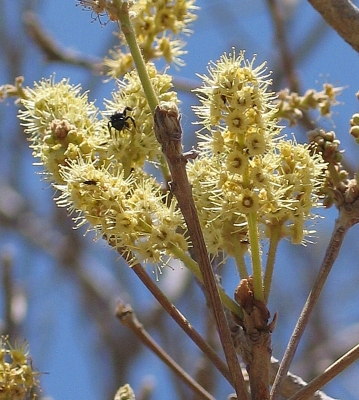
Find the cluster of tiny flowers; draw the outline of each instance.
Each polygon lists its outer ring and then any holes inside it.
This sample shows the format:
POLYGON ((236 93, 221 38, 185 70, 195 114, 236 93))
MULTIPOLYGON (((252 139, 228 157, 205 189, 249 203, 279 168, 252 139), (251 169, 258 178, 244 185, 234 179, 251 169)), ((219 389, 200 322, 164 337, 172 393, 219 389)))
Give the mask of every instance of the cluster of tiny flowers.
POLYGON ((34 88, 26 88, 26 98, 22 100, 22 104, 26 109, 19 112, 19 117, 26 129, 33 151, 33 155, 40 160, 45 169, 48 178, 58 183, 63 183, 59 171, 60 165, 66 165, 69 160, 74 160, 80 156, 95 160, 97 149, 105 140, 103 135, 99 135, 100 127, 97 117, 97 109, 93 103, 88 103, 87 93, 81 94, 81 87, 71 85, 65 79, 56 84, 52 78, 34 84, 34 88))
MULTIPOLYGON (((174 64, 180 67, 185 64, 181 58, 186 52, 184 49, 185 43, 180 37, 181 33, 187 35, 191 32, 188 27, 196 18, 196 15, 192 12, 198 8, 194 5, 195 0, 140 0, 130 6, 131 16, 131 20, 138 44, 146 61, 162 58, 169 64, 174 64)), ((109 68, 108 75, 115 77, 121 76, 126 72, 133 67, 132 58, 129 54, 123 51, 123 42, 120 47, 110 52, 111 58, 105 58, 105 65, 109 68)))
MULTIPOLYGON (((112 128, 111 133, 112 140, 106 151, 106 159, 117 160, 124 166, 126 170, 143 167, 144 161, 157 161, 162 152, 154 134, 153 123, 153 119, 137 71, 135 70, 124 76, 123 80, 118 82, 118 91, 114 92, 112 101, 105 101, 106 115, 111 115, 128 107, 132 110, 127 113, 134 120, 128 119, 128 128, 121 131, 120 132, 112 128)), ((147 70, 151 83, 159 102, 170 102, 178 104, 177 94, 170 90, 172 86, 172 76, 165 74, 158 74, 154 65, 151 63, 147 65, 147 70)))
POLYGON ((324 196, 323 205, 327 208, 331 207, 334 204, 338 205, 342 197, 337 195, 340 193, 344 195, 347 191, 349 186, 349 174, 343 167, 341 163, 343 156, 343 150, 340 149, 340 142, 336 137, 335 133, 332 131, 327 132, 319 128, 307 133, 308 138, 311 143, 311 151, 314 153, 320 153, 323 158, 328 164, 325 183, 320 189, 324 196))
POLYGON ((32 399, 36 398, 36 394, 34 393, 34 389, 39 386, 38 373, 33 370, 28 353, 28 346, 24 344, 12 347, 6 337, 1 337, 0 342, 0 400, 19 400, 32 399))
MULTIPOLYGON (((82 225, 87 222, 98 231, 101 237, 105 237, 111 245, 123 254, 131 254, 131 262, 144 261, 158 264, 162 258, 171 255, 171 247, 176 246, 186 251, 187 244, 183 237, 175 232, 180 226, 183 232, 183 221, 180 213, 176 210, 174 200, 170 202, 164 197, 155 181, 142 172, 145 161, 157 161, 160 154, 160 147, 153 132, 153 119, 136 71, 126 74, 124 82, 119 82, 119 92, 113 93, 113 101, 107 101, 105 114, 107 118, 118 112, 125 120, 122 129, 112 123, 110 118, 98 119, 99 111, 92 103, 88 103, 87 94, 81 94, 80 86, 71 86, 66 80, 56 83, 51 79, 42 81, 30 89, 26 89, 26 99, 21 101, 26 110, 21 110, 19 116, 29 136, 34 155, 44 167, 46 176, 61 193, 57 201, 59 205, 68 207, 71 213, 78 211, 77 224, 82 225)), ((176 94, 170 91, 171 85, 171 77, 165 74, 158 74, 154 66, 148 65, 148 73, 155 92, 160 101, 178 103, 176 94)))
POLYGON ((119 388, 116 394, 114 400, 135 400, 135 395, 132 389, 129 384, 127 384, 119 388))
MULTIPOLYGON (((295 141, 286 141, 278 137, 281 131, 274 116, 277 110, 274 102, 275 96, 266 90, 271 82, 265 74, 265 63, 254 69, 253 61, 246 61, 242 52, 237 57, 234 52, 230 55, 224 54, 218 62, 209 66, 209 76, 201 76, 205 84, 198 90, 201 105, 194 108, 204 127, 200 132, 202 156, 189 165, 189 173, 207 244, 211 252, 225 251, 229 255, 246 250, 248 244, 247 231, 247 215, 255 212, 258 221, 268 227, 277 224, 282 225, 282 236, 289 236, 294 243, 302 242, 305 231, 304 222, 312 216, 311 209, 319 205, 318 187, 322 184, 325 164, 319 154, 312 156, 307 146, 300 145, 295 141)), ((267 229, 263 229, 264 234, 271 234, 267 229)))
POLYGON ((79 226, 86 223, 90 223, 102 237, 106 239, 113 247, 120 250, 122 254, 130 255, 127 259, 131 264, 143 261, 148 261, 154 264, 162 264, 164 255, 171 256, 171 248, 176 247, 186 251, 187 243, 183 236, 177 232, 178 227, 184 227, 181 213, 176 209, 174 199, 167 205, 168 199, 163 193, 154 180, 143 173, 137 172, 127 178, 123 178, 123 173, 117 175, 109 168, 96 168, 93 164, 79 160, 65 167, 61 171, 64 180, 68 184, 55 186, 63 193, 56 199, 59 206, 64 206, 68 208, 70 213, 74 212, 79 215, 75 218, 79 226))
POLYGON ((298 119, 303 118, 303 112, 316 109, 319 111, 321 116, 330 117, 332 106, 338 104, 336 97, 340 94, 343 88, 339 87, 335 87, 332 85, 327 83, 323 85, 323 90, 319 91, 312 89, 308 90, 303 96, 301 96, 294 92, 291 93, 287 88, 279 92, 278 97, 278 109, 275 116, 277 118, 282 118, 287 119, 290 123, 290 125, 295 125, 298 119))
POLYGON ((359 143, 359 113, 354 113, 350 121, 350 126, 351 126, 350 130, 350 134, 354 137, 357 143, 359 143))
MULTIPOLYGON (((125 75, 124 80, 118 83, 118 91, 113 93, 113 100, 105 101, 106 110, 103 114, 107 117, 126 111, 126 125, 120 131, 109 124, 109 118, 101 121, 97 118, 99 111, 93 103, 89 103, 86 93, 82 94, 80 86, 72 86, 66 79, 55 84, 54 79, 45 79, 26 90, 26 99, 21 100, 25 110, 19 111, 19 117, 29 137, 34 157, 39 158, 49 178, 57 183, 64 183, 59 172, 61 166, 68 165, 70 161, 81 158, 89 160, 100 166, 116 165, 118 170, 130 171, 142 167, 146 161, 157 161, 160 154, 160 147, 155 137, 153 127, 153 120, 137 71, 133 71, 125 75)), ((159 101, 179 104, 176 93, 169 90, 172 86, 171 76, 164 74, 158 74, 154 65, 149 63, 147 69, 150 80, 159 101)))

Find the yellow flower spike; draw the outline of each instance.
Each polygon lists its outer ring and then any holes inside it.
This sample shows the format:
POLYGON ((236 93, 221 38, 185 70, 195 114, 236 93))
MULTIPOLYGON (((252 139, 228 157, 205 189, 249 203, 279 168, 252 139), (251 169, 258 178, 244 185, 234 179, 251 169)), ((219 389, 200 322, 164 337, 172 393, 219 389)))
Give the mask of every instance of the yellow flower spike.
MULTIPOLYGON (((135 126, 131 122, 129 129, 125 128, 121 132, 117 132, 112 128, 113 133, 108 147, 101 157, 105 160, 116 160, 125 167, 126 175, 133 169, 141 169, 146 161, 153 162, 157 162, 162 159, 162 153, 153 129, 153 119, 150 107, 146 99, 145 93, 142 87, 140 78, 136 70, 134 70, 124 76, 123 80, 118 81, 118 90, 112 94, 113 100, 105 100, 106 111, 104 114, 109 117, 117 112, 121 112, 127 107, 131 108, 128 115, 135 121, 135 126)), ((175 92, 170 90, 172 87, 172 76, 165 74, 159 74, 153 64, 148 64, 146 67, 150 81, 159 102, 172 102, 178 105, 179 101, 175 92)))
MULTIPOLYGON (((312 217, 311 208, 320 206, 320 197, 316 191, 323 183, 323 171, 326 167, 321 157, 310 153, 308 146, 299 145, 295 142, 279 140, 280 129, 275 118, 278 106, 274 103, 275 95, 267 90, 271 82, 265 74, 265 63, 256 68, 253 61, 245 60, 243 51, 237 55, 233 52, 229 55, 225 54, 215 63, 210 64, 207 76, 201 76, 204 85, 197 90, 201 105, 193 108, 205 129, 201 130, 198 135, 201 141, 199 145, 202 151, 201 160, 195 160, 188 165, 189 175, 193 183, 193 193, 196 200, 207 244, 214 251, 224 251, 236 257, 241 276, 247 275, 241 256, 236 255, 234 251, 242 241, 244 252, 248 247, 252 261, 252 273, 256 299, 265 301, 270 288, 266 287, 264 296, 259 238, 261 230, 270 235, 278 224, 279 228, 275 236, 276 241, 285 236, 290 236, 295 243, 301 242, 305 234, 304 222, 312 217), (230 247, 227 242, 236 241, 235 247, 230 247), (202 194, 206 191, 210 191, 210 197, 202 194), (266 224, 272 228, 265 230, 266 224)), ((266 279, 266 285, 271 285, 270 270, 266 279)))
POLYGON ((121 49, 117 49, 110 51, 110 57, 105 59, 105 64, 108 68, 108 75, 112 77, 118 77, 132 69, 134 62, 138 66, 136 59, 139 55, 134 51, 133 40, 136 40, 146 63, 155 59, 164 58, 168 64, 174 63, 176 67, 181 67, 185 65, 181 57, 187 52, 183 50, 185 43, 181 38, 185 35, 189 35, 192 31, 187 27, 198 17, 193 13, 197 8, 194 0, 178 0, 174 1, 164 0, 156 0, 149 2, 146 0, 140 0, 136 2, 128 2, 129 6, 129 18, 125 18, 123 14, 122 2, 118 2, 117 5, 121 11, 116 10, 113 5, 108 7, 108 12, 110 19, 117 19, 120 15, 121 30, 126 33, 126 39, 130 47, 132 55, 123 53, 125 41, 120 35, 120 43, 121 49), (131 24, 133 31, 130 38, 126 31, 128 31, 131 24))
POLYGON ((188 246, 187 242, 178 240, 177 229, 185 230, 182 216, 175 206, 175 201, 167 208, 167 200, 155 180, 137 172, 124 179, 124 172, 117 172, 110 167, 105 168, 84 160, 80 159, 62 168, 61 173, 63 179, 68 184, 55 186, 62 194, 56 199, 58 206, 67 207, 70 214, 75 212, 77 214, 74 219, 78 226, 88 223, 99 233, 99 237, 105 236, 114 248, 124 249, 133 252, 136 258, 132 262, 142 261, 159 264, 167 258, 168 254, 167 248, 175 244, 183 246, 183 251, 187 250, 188 246))
POLYGON ((97 109, 93 103, 88 103, 87 93, 81 93, 80 85, 74 86, 69 84, 68 80, 63 80, 56 84, 53 78, 43 80, 27 90, 28 97, 22 100, 25 110, 19 111, 19 117, 25 127, 25 131, 29 136, 34 156, 40 159, 42 165, 44 166, 47 178, 58 183, 64 183, 59 173, 59 167, 74 159, 87 156, 93 160, 96 156, 96 150, 105 140, 105 136, 101 135, 100 124, 97 118, 97 109))

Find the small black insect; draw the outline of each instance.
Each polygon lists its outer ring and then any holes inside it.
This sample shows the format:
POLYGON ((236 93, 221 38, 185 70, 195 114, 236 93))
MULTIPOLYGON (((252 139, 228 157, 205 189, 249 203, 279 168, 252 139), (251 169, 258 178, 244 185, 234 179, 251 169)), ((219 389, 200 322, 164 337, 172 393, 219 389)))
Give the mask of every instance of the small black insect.
POLYGON ((97 183, 97 181, 92 180, 89 180, 82 182, 87 185, 96 185, 97 183))
POLYGON ((125 107, 125 109, 121 112, 117 112, 111 116, 109 121, 108 124, 108 128, 111 134, 111 128, 113 128, 117 130, 117 131, 121 131, 126 128, 127 129, 131 128, 130 127, 128 120, 131 120, 135 128, 136 126, 135 121, 131 116, 127 116, 127 111, 132 111, 132 107, 125 107))

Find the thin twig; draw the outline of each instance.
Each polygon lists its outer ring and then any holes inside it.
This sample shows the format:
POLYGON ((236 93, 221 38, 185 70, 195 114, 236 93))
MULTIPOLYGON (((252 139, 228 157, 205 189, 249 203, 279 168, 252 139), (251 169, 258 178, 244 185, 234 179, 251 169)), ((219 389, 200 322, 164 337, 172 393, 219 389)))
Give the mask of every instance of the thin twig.
POLYGON ((158 287, 140 264, 134 264, 132 269, 161 305, 164 309, 193 341, 227 380, 234 387, 231 376, 227 367, 223 361, 218 356, 215 352, 179 311, 158 287))
POLYGON ((13 318, 12 313, 13 304, 14 298, 14 287, 12 273, 12 267, 13 261, 11 256, 12 255, 5 251, 1 256, 1 268, 2 272, 1 277, 4 296, 4 326, 5 328, 4 333, 8 334, 11 337, 15 335, 16 324, 13 318))
POLYGON ((93 71, 98 74, 103 70, 102 62, 98 59, 83 56, 60 46, 58 42, 44 29, 36 16, 33 12, 28 11, 24 15, 23 19, 27 32, 46 57, 48 61, 53 61, 80 66, 93 71))
MULTIPOLYGON (((304 387, 308 384, 300 377, 290 372, 288 372, 281 386, 281 390, 280 392, 282 397, 286 399, 293 395, 304 387)), ((336 400, 321 391, 317 390, 316 392, 306 397, 306 400, 336 400)), ((271 361, 270 376, 271 382, 273 382, 279 367, 279 361, 273 357, 271 357, 271 361)))
POLYGON ((176 375, 180 379, 195 393, 198 399, 215 400, 213 396, 202 387, 181 368, 152 338, 139 322, 131 307, 129 305, 125 305, 120 301, 116 310, 116 315, 123 325, 127 326, 139 339, 142 343, 157 355, 176 375))
POLYGON ((289 398, 289 400, 304 400, 309 398, 307 397, 313 394, 319 389, 329 382, 346 368, 354 362, 359 358, 359 345, 357 345, 349 351, 324 371, 324 373, 314 379, 305 387, 289 398))
POLYGON ((271 399, 275 400, 279 398, 281 384, 289 369, 290 365, 305 329, 308 323, 310 315, 314 308, 320 295, 332 267, 337 257, 346 233, 350 227, 359 222, 359 205, 354 200, 352 204, 344 203, 339 209, 339 215, 336 221, 333 233, 316 280, 296 324, 285 353, 272 388, 271 399))
POLYGON ((182 152, 182 129, 180 124, 178 110, 171 107, 157 106, 155 110, 154 121, 155 133, 158 140, 162 147, 162 151, 166 158, 172 177, 171 190, 176 197, 180 208, 185 220, 196 257, 196 260, 200 268, 203 278, 204 285, 211 306, 214 314, 220 338, 238 399, 244 400, 248 397, 243 376, 231 338, 230 331, 225 316, 214 274, 209 259, 193 197, 185 166, 188 158, 197 156, 195 152, 191 152, 185 155, 182 152))

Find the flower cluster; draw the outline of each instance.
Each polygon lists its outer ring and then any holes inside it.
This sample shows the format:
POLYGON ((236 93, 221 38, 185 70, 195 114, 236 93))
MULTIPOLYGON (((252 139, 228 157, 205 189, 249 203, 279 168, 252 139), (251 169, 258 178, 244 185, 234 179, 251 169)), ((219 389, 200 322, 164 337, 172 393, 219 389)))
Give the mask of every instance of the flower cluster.
MULTIPOLYGON (((99 111, 92 103, 88 103, 87 94, 81 94, 80 86, 71 86, 65 79, 56 84, 53 79, 42 81, 27 91, 26 99, 22 102, 25 108, 19 115, 29 135, 34 156, 38 158, 45 169, 46 175, 61 193, 57 200, 59 205, 68 207, 71 213, 77 211, 78 215, 75 219, 78 225, 88 223, 115 248, 127 257, 130 263, 145 261, 159 264, 162 258, 172 254, 171 249, 174 245, 186 252, 187 242, 176 230, 184 231, 182 216, 176 208, 176 203, 161 192, 158 183, 142 171, 145 161, 157 161, 160 154, 159 145, 155 138, 153 128, 153 119, 137 73, 132 71, 124 76, 124 81, 119 83, 119 92, 113 93, 113 100, 105 102, 106 110, 103 114, 107 116, 128 109, 130 122, 120 130, 110 124, 107 118, 103 120, 98 119, 99 111)), ((162 101, 178 102, 176 94, 171 91, 171 78, 165 74, 158 74, 154 66, 150 64, 147 68, 150 80, 157 98, 162 101)))
MULTIPOLYGON (((165 60, 167 64, 174 64, 180 67, 185 64, 181 58, 186 52, 184 49, 185 43, 180 37, 181 34, 187 35, 191 32, 188 27, 197 17, 193 12, 198 8, 194 4, 196 0, 155 0, 151 1, 145 0, 140 0, 130 5, 131 16, 131 20, 135 34, 145 60, 149 61, 161 58, 165 60)), ((105 65, 109 68, 108 75, 115 77, 122 76, 124 73, 133 68, 132 56, 123 50, 124 40, 120 36, 121 46, 110 52, 111 58, 105 58, 105 65)), ((116 18, 111 16, 110 10, 110 19, 116 18)), ((111 10, 110 4, 108 9, 111 10)))
MULTIPOLYGON (((137 71, 132 71, 124 76, 123 80, 118 82, 118 91, 114 92, 112 101, 109 100, 105 101, 106 112, 104 114, 109 116, 128 107, 132 109, 131 115, 135 122, 136 126, 130 123, 130 129, 124 129, 120 132, 113 130, 112 140, 106 150, 105 159, 116 160, 124 166, 126 171, 136 168, 142 168, 145 161, 157 161, 161 153, 160 147, 155 137, 153 127, 153 119, 137 71)), ((159 74, 153 64, 147 64, 147 70, 151 82, 157 97, 160 102, 170 102, 178 104, 177 94, 170 90, 172 87, 172 79, 170 75, 164 74, 159 74)))
POLYGON ((75 218, 79 226, 89 223, 115 248, 122 253, 130 264, 143 261, 148 261, 158 265, 164 261, 163 256, 172 256, 171 249, 176 246, 184 251, 187 251, 187 243, 182 234, 177 233, 177 229, 183 226, 183 220, 174 200, 169 200, 154 180, 138 170, 126 178, 120 173, 112 170, 110 166, 106 168, 96 168, 93 163, 77 160, 61 170, 62 176, 67 185, 55 185, 62 193, 57 199, 57 205, 67 207, 70 213, 75 212, 79 215, 75 218))
POLYGON ((27 344, 26 343, 12 347, 6 337, 1 337, 0 342, 0 399, 22 400, 27 399, 34 399, 37 395, 32 391, 39 386, 38 373, 33 370, 27 344))
POLYGON ((43 79, 40 83, 35 83, 33 88, 28 88, 26 92, 26 99, 21 100, 26 110, 19 112, 19 117, 22 121, 30 140, 34 156, 40 160, 49 179, 59 183, 64 183, 58 171, 61 166, 68 164, 69 160, 74 160, 80 156, 95 160, 97 150, 106 139, 101 132, 101 125, 97 118, 98 111, 93 103, 88 103, 87 93, 81 94, 81 86, 71 86, 67 80, 63 80, 56 84, 53 79, 43 79))
POLYGON ((320 189, 324 197, 323 201, 323 205, 327 208, 331 207, 334 203, 338 206, 342 198, 339 194, 343 195, 348 190, 349 184, 349 174, 343 167, 341 163, 343 156, 342 157, 343 150, 340 150, 340 142, 336 137, 335 133, 332 131, 327 132, 319 128, 306 133, 311 144, 311 151, 314 153, 320 153, 324 160, 324 161, 328 163, 326 174, 325 184, 320 189))
POLYGON ((135 400, 135 395, 132 389, 129 384, 125 384, 124 386, 120 387, 115 396, 114 400, 135 400))
POLYGON ((301 96, 294 92, 290 93, 288 89, 285 89, 279 92, 278 97, 278 109, 276 113, 276 118, 282 118, 287 119, 290 123, 290 125, 295 125, 298 119, 303 118, 303 112, 316 109, 319 111, 321 116, 330 117, 332 106, 338 104, 336 98, 338 94, 340 94, 343 88, 339 87, 335 87, 332 85, 327 83, 323 85, 323 90, 319 91, 312 89, 308 90, 303 96, 301 96))
POLYGON ((205 84, 197 91, 202 105, 195 107, 195 111, 204 127, 199 133, 201 141, 202 157, 189 165, 189 172, 200 217, 209 250, 213 253, 224 251, 230 255, 237 256, 244 253, 248 247, 248 215, 255 215, 257 221, 264 226, 264 234, 270 236, 272 225, 281 225, 281 237, 289 236, 294 243, 302 243, 305 232, 304 222, 312 216, 311 209, 321 204, 317 190, 322 183, 325 164, 319 154, 312 155, 307 146, 298 144, 295 140, 289 141, 279 137, 281 130, 275 117, 277 107, 274 102, 275 96, 267 90, 271 82, 265 74, 265 63, 255 68, 254 61, 247 61, 241 52, 237 57, 234 52, 230 55, 224 54, 216 64, 210 64, 208 76, 201 76, 205 84))

